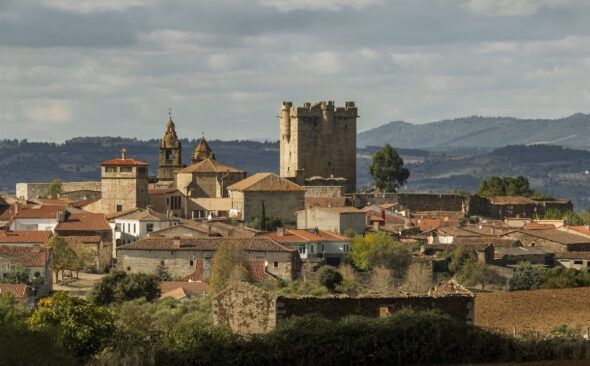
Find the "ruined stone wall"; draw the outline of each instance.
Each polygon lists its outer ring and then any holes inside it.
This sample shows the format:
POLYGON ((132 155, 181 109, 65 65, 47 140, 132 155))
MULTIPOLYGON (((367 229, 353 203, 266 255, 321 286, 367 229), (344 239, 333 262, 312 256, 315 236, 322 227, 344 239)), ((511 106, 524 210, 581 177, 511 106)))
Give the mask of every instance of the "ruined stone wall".
POLYGON ((418 211, 465 211, 465 199, 462 195, 450 194, 422 193, 398 193, 396 196, 399 207, 403 209, 408 209, 415 212, 418 211))
MULTIPOLYGON (((22 197, 28 200, 44 196, 46 188, 51 183, 16 183, 16 197, 22 197)), ((62 192, 85 191, 83 190, 92 191, 101 191, 101 182, 62 182, 62 192)))
POLYGON ((540 238, 531 236, 517 231, 516 231, 506 235, 512 238, 517 239, 526 246, 530 246, 541 247, 549 249, 556 253, 563 252, 567 252, 567 246, 556 242, 545 239, 540 238))
POLYGON ((345 107, 336 107, 332 101, 313 104, 305 103, 303 107, 293 107, 291 102, 283 102, 280 112, 280 174, 284 177, 296 177, 302 180, 313 177, 341 177, 347 179, 346 192, 354 192, 356 188, 356 127, 357 109, 354 102, 346 102, 345 107))

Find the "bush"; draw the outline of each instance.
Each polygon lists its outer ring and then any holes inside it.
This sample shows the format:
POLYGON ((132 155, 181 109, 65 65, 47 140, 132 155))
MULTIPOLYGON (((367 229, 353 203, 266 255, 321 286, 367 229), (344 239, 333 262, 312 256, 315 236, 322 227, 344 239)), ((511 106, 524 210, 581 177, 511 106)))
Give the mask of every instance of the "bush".
POLYGON ((364 236, 358 235, 353 238, 351 256, 352 261, 357 268, 365 270, 369 270, 379 266, 391 269, 397 277, 403 277, 411 261, 411 256, 409 251, 406 247, 392 239, 390 236, 382 232, 368 233, 364 236))
POLYGON ((511 278, 507 281, 507 291, 529 290, 541 288, 540 287, 542 283, 541 273, 539 269, 527 262, 525 263, 521 263, 514 271, 511 278))
POLYGON ((160 294, 159 280, 158 276, 141 273, 137 273, 127 274, 126 272, 114 271, 103 277, 101 281, 96 284, 89 297, 97 304, 102 305, 107 305, 115 302, 119 302, 127 301, 139 298, 144 298, 149 301, 158 298, 160 294))
POLYGON ((342 274, 335 268, 331 266, 325 266, 321 267, 316 273, 316 277, 317 281, 320 285, 325 286, 330 292, 334 292, 337 286, 341 284, 343 280, 342 274))

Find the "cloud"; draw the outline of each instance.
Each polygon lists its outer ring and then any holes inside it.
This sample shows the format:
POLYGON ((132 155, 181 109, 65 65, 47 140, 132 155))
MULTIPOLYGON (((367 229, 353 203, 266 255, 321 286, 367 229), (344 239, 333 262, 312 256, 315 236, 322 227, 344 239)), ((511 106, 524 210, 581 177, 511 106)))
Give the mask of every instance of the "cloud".
POLYGON ((463 6, 472 12, 479 15, 495 17, 496 16, 529 16, 544 8, 573 8, 582 5, 583 0, 498 0, 465 0, 461 2, 463 6))
POLYGON ((344 56, 334 51, 319 51, 321 52, 302 53, 298 53, 291 58, 291 62, 292 66, 305 72, 321 75, 331 75, 341 73, 344 69, 344 64, 342 60, 344 56))
POLYGON ((321 10, 338 11, 346 8, 350 8, 358 10, 366 8, 373 5, 380 5, 384 3, 384 0, 258 0, 258 3, 263 6, 271 7, 282 12, 287 12, 295 10, 321 10))
POLYGON ((391 53, 391 59, 394 64, 404 69, 412 67, 417 68, 426 68, 430 66, 432 62, 433 62, 439 58, 439 55, 429 52, 412 52, 408 53, 391 53))
POLYGON ((145 0, 41 0, 40 3, 43 6, 69 12, 84 14, 99 12, 112 12, 110 11, 120 12, 132 8, 145 6, 151 1, 145 0))
POLYGON ((47 101, 36 101, 23 103, 25 104, 24 116, 30 121, 38 123, 63 124, 72 121, 72 115, 71 104, 69 101, 57 100, 49 100, 47 101))

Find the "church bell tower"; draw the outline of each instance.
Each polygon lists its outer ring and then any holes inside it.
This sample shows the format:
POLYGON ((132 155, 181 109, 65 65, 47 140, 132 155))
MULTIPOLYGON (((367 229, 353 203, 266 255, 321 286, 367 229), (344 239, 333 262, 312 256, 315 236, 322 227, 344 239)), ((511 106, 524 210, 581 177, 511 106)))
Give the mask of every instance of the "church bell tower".
POLYGON ((169 119, 164 136, 161 141, 159 159, 159 168, 158 175, 159 181, 174 181, 175 177, 175 172, 183 168, 182 161, 182 151, 181 142, 178 138, 175 128, 175 125, 172 119, 170 110, 169 115, 169 119))

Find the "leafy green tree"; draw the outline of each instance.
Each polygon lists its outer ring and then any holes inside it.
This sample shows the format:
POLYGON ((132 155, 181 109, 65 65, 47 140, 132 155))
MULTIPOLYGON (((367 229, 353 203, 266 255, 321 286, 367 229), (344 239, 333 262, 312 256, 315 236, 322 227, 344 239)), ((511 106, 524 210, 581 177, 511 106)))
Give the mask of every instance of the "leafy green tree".
POLYGON ((74 245, 73 249, 76 254, 76 259, 73 261, 71 269, 76 272, 76 278, 79 278, 79 271, 88 271, 92 270, 95 265, 96 261, 96 255, 92 253, 89 249, 85 248, 83 244, 74 245))
POLYGON ((342 283, 343 277, 341 273, 335 268, 331 266, 327 265, 320 267, 316 273, 316 277, 319 284, 326 287, 330 292, 335 292, 336 288, 342 283))
POLYGON ((75 268, 75 264, 77 259, 77 254, 61 237, 56 236, 49 239, 44 245, 45 246, 52 249, 52 269, 55 274, 55 281, 58 282, 59 278, 58 276, 61 271, 63 281, 63 274, 65 270, 71 270, 75 268))
POLYGON ((237 246, 223 240, 219 245, 217 250, 212 258, 211 273, 209 281, 209 288, 212 293, 217 293, 221 291, 231 284, 242 281, 251 282, 252 280, 246 254, 241 247, 237 246))
POLYGON ((168 281, 171 279, 171 275, 168 271, 168 269, 163 262, 160 262, 157 266, 155 272, 156 277, 157 277, 162 281, 168 281))
POLYGON ((395 241, 388 235, 382 232, 368 233, 364 236, 358 235, 353 238, 351 252, 351 258, 355 266, 360 269, 366 270, 370 270, 376 267, 382 267, 393 270, 397 277, 403 277, 411 261, 411 255, 409 250, 403 245, 395 241))
POLYGON ((74 297, 64 292, 58 292, 52 296, 42 299, 29 319, 29 324, 32 329, 44 330, 57 329, 61 341, 64 346, 73 351, 80 359, 88 359, 102 350, 113 333, 115 329, 113 324, 115 316, 108 310, 98 306, 87 300, 78 297, 74 297))
POLYGON ((158 298, 161 292, 160 287, 160 279, 156 276, 143 273, 134 273, 130 274, 120 271, 114 271, 102 278, 100 282, 96 283, 89 297, 98 305, 105 305, 113 303, 119 303, 139 298, 144 298, 149 301, 158 298))
POLYGON ((26 284, 30 283, 30 270, 19 264, 15 264, 10 266, 10 270, 5 277, 0 279, 0 282, 6 283, 17 284, 26 284))
POLYGON ((493 176, 481 181, 479 188, 476 194, 483 197, 508 196, 520 196, 529 197, 537 199, 551 199, 551 197, 546 196, 539 192, 531 188, 528 179, 523 176, 514 177, 508 176, 499 177, 497 176, 493 176))
POLYGON ((373 156, 372 162, 369 169, 370 174, 374 181, 375 187, 382 191, 389 192, 395 192, 406 183, 410 175, 410 171, 404 167, 404 161, 393 147, 387 143, 382 149, 376 152, 373 156))
POLYGON ((538 268, 533 266, 528 262, 524 262, 519 264, 519 265, 514 271, 511 278, 510 277, 507 283, 507 291, 530 290, 537 289, 541 287, 542 283, 542 276, 541 272, 538 268))
POLYGON ((45 197, 53 199, 57 199, 62 192, 62 183, 60 179, 58 178, 54 178, 45 189, 44 194, 45 197))
POLYGON ((474 262, 474 255, 472 250, 464 246, 459 245, 451 252, 450 257, 449 263, 448 267, 450 272, 454 274, 458 274, 461 272, 462 268, 466 263, 470 262, 474 262))
POLYGON ((568 225, 573 226, 577 226, 584 225, 584 219, 579 215, 574 212, 575 211, 569 210, 564 212, 558 209, 551 208, 546 210, 545 214, 543 215, 543 219, 552 220, 565 220, 568 225))

